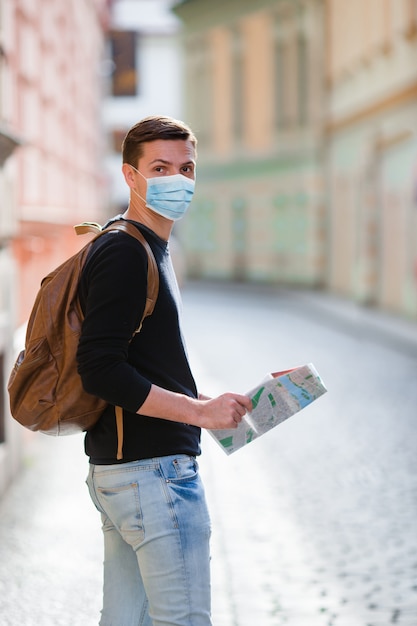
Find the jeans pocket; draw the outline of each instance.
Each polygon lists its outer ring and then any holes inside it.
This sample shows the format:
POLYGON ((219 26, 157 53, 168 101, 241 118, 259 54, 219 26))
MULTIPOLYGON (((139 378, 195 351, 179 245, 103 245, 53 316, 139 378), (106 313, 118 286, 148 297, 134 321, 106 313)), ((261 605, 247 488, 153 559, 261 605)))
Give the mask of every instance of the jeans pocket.
POLYGON ((117 485, 114 484, 110 485, 97 484, 95 489, 96 495, 100 508, 110 520, 120 533, 124 540, 133 547, 137 547, 143 540, 144 536, 143 516, 140 503, 139 492, 139 484, 134 482, 117 485))
POLYGON ((197 460, 193 457, 182 455, 174 458, 170 458, 169 462, 161 464, 161 470, 167 482, 176 483, 187 482, 196 480, 199 476, 198 471, 199 470, 197 460))

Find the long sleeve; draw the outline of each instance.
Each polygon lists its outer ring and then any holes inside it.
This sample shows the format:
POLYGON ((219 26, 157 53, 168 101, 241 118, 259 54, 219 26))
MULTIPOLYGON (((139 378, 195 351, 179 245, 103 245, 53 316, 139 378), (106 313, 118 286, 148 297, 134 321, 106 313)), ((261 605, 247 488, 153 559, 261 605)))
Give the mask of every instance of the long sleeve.
POLYGON ((85 390, 104 399, 111 404, 121 406, 132 412, 136 412, 147 397, 151 384, 128 360, 133 335, 140 322, 145 304, 147 285, 147 255, 142 246, 126 233, 112 232, 99 239, 85 266, 80 287, 80 297, 85 315, 77 356, 78 368, 85 390))

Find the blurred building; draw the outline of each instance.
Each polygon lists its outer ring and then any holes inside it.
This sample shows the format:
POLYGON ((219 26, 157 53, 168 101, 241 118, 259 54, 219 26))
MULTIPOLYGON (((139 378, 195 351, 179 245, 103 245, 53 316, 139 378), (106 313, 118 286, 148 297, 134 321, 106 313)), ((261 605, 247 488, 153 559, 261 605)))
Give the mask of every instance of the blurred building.
POLYGON ((213 0, 191 0, 175 6, 175 12, 183 19, 186 72, 186 117, 196 132, 199 140, 198 181, 196 199, 182 231, 182 239, 195 275, 276 282, 313 286, 324 283, 326 266, 325 211, 322 162, 323 154, 325 93, 324 72, 324 34, 323 3, 316 1, 305 3, 303 10, 292 2, 213 0))
POLYGON ((105 68, 107 76, 105 92, 102 107, 103 124, 108 140, 106 153, 105 168, 109 183, 109 206, 112 213, 123 212, 127 205, 129 193, 121 172, 121 147, 123 138, 131 126, 148 115, 159 114, 180 118, 183 110, 183 91, 181 65, 182 60, 181 43, 178 38, 180 20, 169 10, 174 0, 113 0, 110 16, 110 28, 107 39, 105 68))
POLYGON ((256 280, 327 288, 339 294, 410 316, 417 315, 417 287, 415 271, 417 254, 417 118, 417 6, 415 0, 195 0, 176 2, 174 10, 183 22, 186 86, 185 117, 199 137, 198 191, 189 216, 181 226, 182 242, 186 249, 188 264, 195 276, 256 280))
MULTIPOLYGON (((148 115, 161 114, 183 119, 183 95, 182 48, 179 36, 181 22, 170 10, 175 0, 113 0, 110 15, 110 28, 106 43, 106 58, 104 66, 106 77, 105 83, 106 87, 102 107, 102 116, 107 142, 104 171, 108 184, 108 209, 112 216, 125 211, 129 197, 129 191, 121 172, 122 159, 121 150, 123 138, 131 126, 148 115)), ((175 230, 170 242, 171 253, 179 282, 183 280, 184 272, 183 255, 176 239, 175 230)))
POLYGON ((331 289, 354 296, 361 301, 412 316, 417 316, 417 285, 415 271, 417 255, 417 3, 413 0, 349 1, 333 0, 326 4, 326 77, 328 93, 326 111, 326 155, 328 234, 328 262, 327 283, 331 289))
POLYGON ((14 338, 16 329, 27 319, 42 277, 85 243, 74 236, 73 225, 84 220, 101 220, 106 195, 103 188, 102 166, 103 142, 100 118, 101 80, 100 70, 103 57, 104 33, 107 27, 109 0, 0 0, 0 355, 0 492, 5 488, 20 462, 21 437, 29 435, 9 418, 6 385, 15 354, 14 338))

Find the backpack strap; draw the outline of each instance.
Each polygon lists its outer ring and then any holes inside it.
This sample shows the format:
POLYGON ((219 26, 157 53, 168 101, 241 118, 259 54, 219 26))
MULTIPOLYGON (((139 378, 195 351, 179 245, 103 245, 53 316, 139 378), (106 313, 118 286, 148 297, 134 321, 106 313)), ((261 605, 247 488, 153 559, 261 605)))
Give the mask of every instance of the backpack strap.
POLYGON ((119 406, 115 406, 116 425, 118 446, 117 447, 117 460, 123 459, 123 444, 124 432, 123 413, 123 409, 119 406))
MULTIPOLYGON (((147 241, 140 231, 132 224, 125 220, 121 220, 112 223, 104 229, 98 224, 94 222, 84 222, 73 227, 78 235, 84 234, 90 232, 96 235, 92 241, 100 237, 108 231, 118 231, 125 232, 139 241, 145 249, 148 257, 147 280, 147 294, 145 307, 140 323, 133 336, 140 332, 143 324, 144 319, 152 314, 155 306, 159 291, 159 272, 156 261, 151 248, 147 241)), ((117 460, 123 459, 123 408, 116 405, 115 410, 118 446, 117 449, 117 460)))
POLYGON ((152 314, 158 296, 159 288, 159 271, 152 251, 147 241, 140 231, 132 224, 125 220, 120 220, 112 223, 104 229, 98 224, 94 222, 84 222, 73 227, 77 235, 81 235, 90 232, 96 235, 93 241, 107 232, 116 230, 128 233, 142 244, 146 251, 148 256, 147 285, 147 297, 144 312, 140 323, 134 334, 140 333, 144 319, 152 314))
POLYGON ((97 235, 101 233, 102 232, 102 228, 98 223, 94 222, 84 222, 82 223, 74 226, 74 229, 77 235, 87 234, 85 233, 91 232, 97 235))

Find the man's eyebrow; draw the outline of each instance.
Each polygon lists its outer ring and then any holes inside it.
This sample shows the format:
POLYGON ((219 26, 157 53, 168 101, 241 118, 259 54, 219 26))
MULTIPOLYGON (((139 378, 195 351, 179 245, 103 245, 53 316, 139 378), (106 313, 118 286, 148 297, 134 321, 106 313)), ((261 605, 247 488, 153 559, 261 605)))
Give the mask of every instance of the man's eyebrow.
POLYGON ((150 162, 150 166, 151 165, 155 163, 162 163, 167 165, 171 165, 172 163, 169 161, 163 159, 157 158, 150 162))
MULTIPOLYGON (((170 161, 159 158, 152 160, 149 165, 152 165, 157 163, 161 163, 165 165, 172 165, 172 162, 170 161)), ((181 167, 188 165, 195 165, 195 161, 191 159, 181 164, 181 167)))

